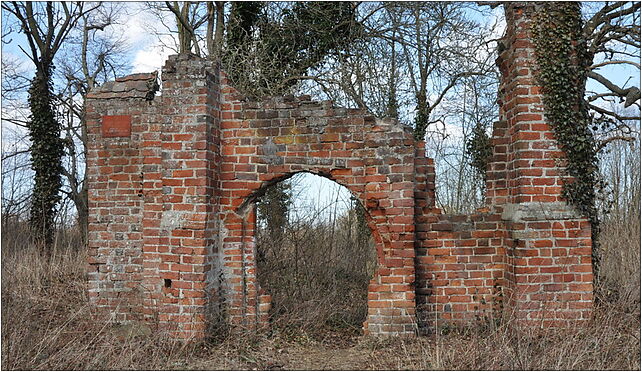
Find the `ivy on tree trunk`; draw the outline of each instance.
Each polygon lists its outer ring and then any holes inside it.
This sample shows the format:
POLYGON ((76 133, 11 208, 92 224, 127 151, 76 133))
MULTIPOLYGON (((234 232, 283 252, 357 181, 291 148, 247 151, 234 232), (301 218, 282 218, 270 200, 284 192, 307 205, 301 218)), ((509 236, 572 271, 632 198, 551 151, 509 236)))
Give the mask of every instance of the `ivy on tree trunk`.
POLYGON ((61 129, 54 112, 51 80, 52 64, 38 69, 29 89, 29 104, 31 111, 30 119, 28 127, 30 139, 32 143, 31 149, 32 167, 35 173, 35 180, 32 199, 30 223, 36 241, 44 250, 52 243, 54 234, 54 221, 56 206, 60 199, 62 164, 62 158, 64 151, 63 145, 60 135, 61 129))

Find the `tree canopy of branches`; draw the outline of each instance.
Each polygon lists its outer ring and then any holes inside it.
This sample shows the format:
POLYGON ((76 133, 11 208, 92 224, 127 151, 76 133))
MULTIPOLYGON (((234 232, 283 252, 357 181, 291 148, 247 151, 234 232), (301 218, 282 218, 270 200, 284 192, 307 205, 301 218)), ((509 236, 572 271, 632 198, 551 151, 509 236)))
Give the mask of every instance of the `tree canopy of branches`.
POLYGON ((361 25, 359 42, 352 44, 349 50, 310 72, 311 88, 342 104, 365 108, 378 115, 394 117, 414 126, 417 139, 422 139, 431 125, 443 121, 446 112, 439 110, 441 103, 450 98, 454 90, 465 79, 492 73, 494 69, 492 48, 488 45, 493 27, 488 27, 473 19, 469 12, 476 11, 468 3, 414 2, 410 3, 361 3, 356 9, 356 21, 361 25))
MULTIPOLYGON (((51 129, 49 139, 59 138, 55 145, 57 154, 61 154, 59 162, 48 160, 44 162, 49 173, 58 179, 58 191, 50 190, 52 198, 49 204, 51 219, 56 209, 68 208, 69 202, 73 203, 78 224, 84 236, 87 228, 87 186, 85 168, 86 131, 84 117, 84 99, 89 90, 123 72, 127 65, 127 59, 122 55, 126 48, 126 43, 112 26, 118 23, 118 18, 123 12, 123 4, 111 3, 83 4, 33 4, 29 7, 25 4, 2 4, 14 10, 4 20, 9 27, 3 27, 3 41, 11 39, 15 28, 25 31, 21 17, 27 21, 30 14, 34 14, 33 23, 27 22, 29 27, 35 27, 42 33, 49 20, 48 14, 52 15, 55 28, 45 33, 55 36, 57 31, 60 37, 52 37, 52 47, 45 48, 44 59, 35 59, 39 63, 50 61, 48 104, 56 124, 49 122, 41 127, 51 129), (65 27, 61 17, 69 17, 69 23, 65 27), (15 14, 16 10, 25 12, 15 14), (54 204, 53 195, 57 198, 54 204), (58 170, 60 175, 54 176, 58 170), (58 68, 53 68, 54 62, 58 68)), ((3 86, 3 95, 10 99, 11 105, 21 102, 21 83, 29 80, 30 70, 24 68, 19 71, 13 68, 9 81, 12 86, 3 86)), ((25 150, 31 158, 28 163, 33 167, 45 168, 39 160, 39 148, 30 136, 31 142, 28 149, 15 150, 16 155, 25 150)), ((26 120, 22 120, 17 110, 13 110, 11 117, 2 119, 30 130, 38 128, 32 124, 32 115, 24 115, 26 120)), ((30 34, 38 54, 39 50, 37 39, 48 40, 46 35, 30 34)), ((11 64, 12 60, 3 56, 3 64, 11 64)), ((69 216, 58 216, 61 222, 69 216)), ((30 59, 34 61, 34 55, 26 53, 30 59)), ((25 184, 17 189, 23 191, 25 184)), ((41 76, 36 68, 37 78, 41 76)), ((8 107, 3 102, 3 110, 8 107)), ((23 165, 13 164, 18 167, 23 165)))
POLYGON ((258 201, 256 207, 257 218, 259 226, 263 226, 271 240, 277 244, 283 239, 283 234, 288 224, 288 210, 292 203, 291 186, 288 182, 281 182, 268 188, 265 194, 258 201))
POLYGON ((599 88, 587 89, 585 98, 591 113, 593 131, 598 137, 597 147, 599 151, 610 142, 619 140, 632 141, 636 138, 632 133, 635 129, 626 123, 630 120, 640 121, 640 90, 639 85, 640 63, 640 2, 606 2, 597 4, 584 2, 585 18, 581 31, 581 37, 586 43, 585 57, 588 71, 586 75, 589 82, 595 82, 599 88), (622 84, 614 80, 612 76, 621 74, 608 73, 608 69, 616 66, 620 69, 625 68, 636 70, 638 78, 629 79, 622 84))
MULTIPOLYGON (((639 151, 640 121, 640 90, 639 86, 640 66, 640 2, 619 2, 589 3, 583 4, 585 16, 580 29, 581 34, 579 45, 586 46, 580 55, 586 59, 582 62, 586 67, 585 81, 584 107, 588 109, 589 123, 592 134, 593 154, 602 162, 611 162, 625 155, 620 152, 627 147, 639 151), (626 72, 632 75, 625 81, 617 81, 618 77, 626 76, 626 72), (618 154, 606 155, 608 149, 618 151, 618 154), (632 146, 621 146, 621 142, 627 142, 632 146)), ((611 211, 612 206, 623 217, 627 215, 619 205, 631 197, 639 199, 639 181, 627 189, 622 190, 619 177, 613 177, 612 172, 625 174, 639 172, 639 166, 629 167, 625 170, 616 162, 602 166, 602 174, 595 170, 581 175, 579 181, 584 180, 586 185, 581 185, 577 195, 584 193, 583 200, 592 197, 591 214, 594 244, 593 255, 593 267, 597 279, 601 268, 603 251, 600 246, 598 236, 602 230, 602 217, 611 211), (593 185, 587 185, 592 179, 593 185), (591 186, 591 190, 582 190, 591 186), (590 180, 585 179, 592 176, 590 180)), ((636 201, 629 206, 639 205, 636 201)))
POLYGON ((62 171, 66 181, 62 191, 72 202, 77 212, 78 223, 84 236, 88 226, 88 200, 87 178, 84 170, 84 158, 86 150, 87 138, 85 118, 85 97, 90 90, 106 81, 114 78, 125 70, 127 66, 124 56, 126 42, 109 28, 117 23, 122 12, 121 3, 104 3, 91 11, 84 14, 68 38, 66 46, 60 59, 59 78, 65 84, 57 96, 60 107, 60 111, 67 161, 62 171))
MULTIPOLYGON (((428 155, 436 159, 438 186, 437 203, 452 212, 466 212, 481 200, 489 128, 496 116, 497 71, 494 66, 497 14, 471 3, 427 2, 199 2, 150 2, 139 10, 153 15, 160 41, 178 53, 189 53, 220 60, 236 86, 249 97, 290 94, 311 94, 316 99, 331 99, 341 106, 365 108, 378 116, 390 116, 414 127, 416 139, 426 139, 428 155)), ((115 3, 46 3, 4 2, 3 43, 10 41, 7 35, 19 30, 26 36, 22 47, 36 69, 36 77, 18 69, 9 55, 3 55, 2 98, 31 105, 29 119, 23 121, 4 115, 3 121, 27 128, 33 149, 17 146, 2 156, 19 170, 31 166, 24 159, 31 155, 36 183, 31 198, 24 197, 26 187, 15 188, 16 201, 32 200, 32 225, 44 235, 56 209, 74 204, 81 227, 86 226, 86 185, 84 171, 84 94, 94 86, 127 72, 124 40, 114 35, 111 25, 118 24, 118 7, 129 8, 115 3), (23 94, 29 88, 28 100, 15 98, 23 94)), ((637 142, 639 127, 630 124, 640 119, 639 60, 640 6, 638 2, 582 3, 582 21, 579 40, 585 47, 587 89, 584 96, 597 151, 619 141, 637 142), (612 71, 624 69, 634 78, 627 80, 612 71)), ((27 142, 17 131, 15 141, 27 142)), ((3 102, 4 113, 10 108, 3 102)))

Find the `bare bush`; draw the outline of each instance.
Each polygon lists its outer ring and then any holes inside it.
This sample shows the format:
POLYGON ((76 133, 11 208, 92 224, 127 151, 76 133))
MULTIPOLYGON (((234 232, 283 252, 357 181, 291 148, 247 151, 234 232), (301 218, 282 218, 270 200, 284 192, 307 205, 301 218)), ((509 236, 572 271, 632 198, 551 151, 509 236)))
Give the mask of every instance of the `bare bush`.
MULTIPOLYGON (((156 370, 161 369, 326 369, 369 369, 512 370, 532 369, 555 370, 640 370, 640 330, 639 301, 634 292, 620 291, 618 296, 608 296, 596 307, 594 319, 585 327, 574 329, 523 330, 515 326, 509 317, 501 322, 482 323, 466 328, 452 328, 428 337, 405 338, 354 338, 347 332, 334 332, 334 338, 327 331, 322 339, 301 326, 301 316, 305 311, 293 312, 299 316, 281 317, 282 327, 290 331, 265 334, 218 335, 208 342, 179 343, 168 339, 163 333, 140 326, 113 325, 93 312, 87 298, 85 272, 86 255, 79 245, 78 231, 60 231, 55 241, 57 249, 48 262, 23 238, 28 230, 26 224, 4 224, 2 238, 2 365, 7 370, 49 369, 53 370, 128 369, 156 370)), ((639 279, 639 222, 616 225, 602 235, 619 253, 605 256, 602 275, 615 281, 622 287, 634 290, 639 279)), ((323 319, 323 311, 332 309, 324 303, 325 308, 308 307, 310 324, 323 319)), ((351 265, 356 257, 348 255, 338 259, 337 265, 351 265)), ((303 296, 313 298, 328 294, 302 292, 303 296)), ((319 288, 308 286, 305 291, 313 291, 319 288)))
POLYGON ((601 260, 600 265, 600 276, 597 281, 596 295, 599 300, 617 304, 633 311, 640 312, 640 249, 641 243, 640 236, 641 232, 640 225, 640 196, 638 187, 637 195, 630 205, 628 213, 611 215, 602 223, 600 237, 601 260))

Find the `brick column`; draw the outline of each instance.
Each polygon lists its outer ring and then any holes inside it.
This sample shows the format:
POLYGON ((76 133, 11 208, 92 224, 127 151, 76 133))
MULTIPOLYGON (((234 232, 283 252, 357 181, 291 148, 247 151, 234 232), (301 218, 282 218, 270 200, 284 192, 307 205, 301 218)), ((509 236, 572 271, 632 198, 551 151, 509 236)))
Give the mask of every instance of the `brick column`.
POLYGON ((547 121, 542 103, 542 92, 535 79, 536 67, 531 32, 532 16, 538 6, 534 3, 510 3, 505 5, 507 28, 502 44, 504 48, 497 61, 501 73, 500 96, 500 119, 503 123, 495 127, 497 136, 494 140, 495 160, 489 171, 489 199, 499 205, 509 230, 507 256, 510 303, 519 321, 535 325, 565 325, 590 318, 592 304, 592 284, 590 224, 561 198, 562 185, 570 180, 564 173, 565 155, 558 147, 552 131, 547 121))
POLYGON ((485 205, 489 206, 498 205, 503 205, 508 202, 509 192, 507 181, 507 170, 508 154, 509 138, 507 137, 508 125, 507 121, 498 121, 494 123, 492 135, 490 142, 492 150, 492 154, 486 172, 486 186, 485 205))
POLYGON ((218 66, 193 56, 172 56, 163 69, 163 96, 155 97, 156 74, 136 74, 107 83, 89 94, 87 107, 90 228, 89 241, 89 294, 95 304, 113 314, 115 321, 147 320, 157 324, 176 338, 205 337, 206 315, 217 317, 219 313, 219 274, 216 263, 218 251, 218 159, 220 140, 218 66))
POLYGON ((145 278, 147 286, 155 288, 153 301, 157 301, 158 319, 160 326, 169 330, 178 338, 203 338, 205 334, 208 298, 215 315, 218 276, 215 271, 215 261, 218 253, 217 196, 217 169, 219 118, 218 66, 191 55, 170 56, 163 69, 162 114, 159 131, 151 134, 155 143, 146 156, 147 163, 160 164, 160 173, 155 173, 147 178, 151 187, 146 194, 144 225, 145 241, 143 248, 145 255, 145 278))

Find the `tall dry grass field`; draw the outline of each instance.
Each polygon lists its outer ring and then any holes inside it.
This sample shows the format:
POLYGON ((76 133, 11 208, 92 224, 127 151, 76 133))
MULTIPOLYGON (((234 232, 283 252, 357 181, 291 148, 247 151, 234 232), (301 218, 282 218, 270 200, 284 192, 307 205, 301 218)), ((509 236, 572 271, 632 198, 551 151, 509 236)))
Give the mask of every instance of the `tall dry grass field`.
POLYGON ((632 311, 639 311, 640 307, 641 286, 640 275, 640 255, 641 239, 639 199, 625 212, 621 212, 607 217, 601 225, 600 248, 601 253, 600 276, 596 293, 598 300, 628 308, 632 311))
POLYGON ((292 222, 277 237, 259 228, 257 240, 257 275, 262 288, 272 295, 271 321, 275 332, 298 333, 302 332, 313 338, 324 339, 332 334, 355 335, 360 333, 367 314, 368 285, 374 273, 377 261, 374 243, 367 225, 355 216, 355 209, 337 219, 314 224, 305 219, 292 222))

